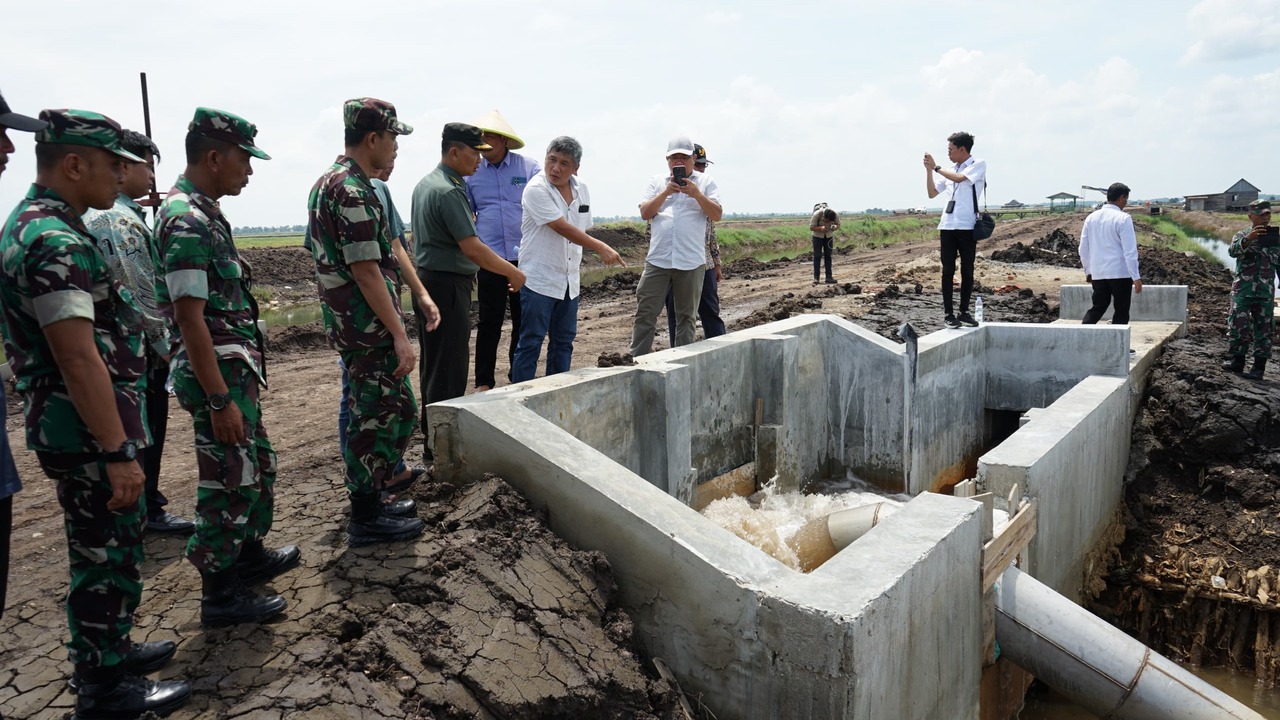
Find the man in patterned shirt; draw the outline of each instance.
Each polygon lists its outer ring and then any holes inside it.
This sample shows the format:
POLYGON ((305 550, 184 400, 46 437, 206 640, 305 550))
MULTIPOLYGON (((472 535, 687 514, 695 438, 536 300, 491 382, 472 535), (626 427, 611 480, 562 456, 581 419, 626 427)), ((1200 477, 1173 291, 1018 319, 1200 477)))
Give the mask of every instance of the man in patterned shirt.
POLYGON ((44 110, 39 117, 49 125, 36 135, 37 180, 9 217, 0 236, 0 315, 6 350, 24 398, 27 445, 34 450, 45 474, 56 482, 58 500, 63 509, 70 568, 70 587, 66 600, 70 640, 67 645, 75 669, 71 684, 79 689, 75 714, 81 718, 134 718, 149 710, 166 715, 190 699, 191 685, 182 681, 154 682, 138 676, 164 666, 177 649, 173 642, 132 643, 133 614, 141 597, 142 527, 139 499, 144 485, 136 449, 148 443, 142 398, 146 367, 141 317, 128 290, 115 280, 80 217, 89 207, 111 208, 119 182, 121 160, 141 161, 120 146, 121 127, 101 114, 80 110, 44 110))
POLYGON ((83 218, 116 278, 130 291, 143 314, 146 337, 147 377, 145 400, 151 444, 140 452, 145 480, 146 531, 165 533, 187 533, 193 529, 194 522, 166 512, 167 499, 158 486, 169 409, 168 380, 169 337, 164 318, 156 307, 154 296, 155 262, 151 231, 145 220, 145 211, 135 200, 148 194, 154 179, 154 163, 161 157, 158 148, 150 138, 130 130, 124 130, 122 145, 129 152, 145 160, 141 163, 126 163, 119 193, 112 208, 105 210, 91 209, 83 218))
POLYGON ((410 500, 384 507, 377 494, 390 481, 412 435, 416 418, 416 402, 408 377, 417 365, 417 351, 408 339, 398 293, 400 268, 393 249, 386 211, 369 178, 390 165, 397 154, 398 136, 410 134, 413 128, 398 120, 393 104, 367 97, 348 100, 344 105, 345 151, 314 184, 308 200, 309 229, 328 342, 340 355, 349 377, 352 415, 344 457, 347 489, 351 504, 348 544, 358 546, 403 540, 419 536, 425 527, 422 519, 406 516, 415 510, 410 500))
POLYGON ((266 384, 264 344, 257 327, 258 308, 250 291, 251 267, 238 255, 229 223, 216 201, 222 197, 241 193, 252 173, 251 158, 270 159, 254 142, 257 126, 231 113, 200 106, 189 125, 185 143, 187 165, 160 208, 155 235, 159 256, 156 281, 156 302, 170 323, 173 355, 172 370, 174 392, 181 406, 192 415, 199 477, 196 499, 196 528, 186 547, 186 557, 202 575, 201 622, 212 627, 265 620, 284 611, 287 602, 280 596, 255 594, 246 586, 267 581, 299 563, 300 553, 294 545, 268 551, 262 542, 273 522, 276 456, 263 425, 259 392, 266 384))

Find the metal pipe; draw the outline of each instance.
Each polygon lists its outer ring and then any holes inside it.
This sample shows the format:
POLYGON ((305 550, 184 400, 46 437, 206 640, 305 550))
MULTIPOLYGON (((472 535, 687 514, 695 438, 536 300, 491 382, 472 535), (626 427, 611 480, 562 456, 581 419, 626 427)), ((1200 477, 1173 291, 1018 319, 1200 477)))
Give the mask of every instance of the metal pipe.
POLYGON ((1261 715, 1132 638, 1016 568, 1010 567, 996 584, 996 637, 1001 654, 1073 701, 1101 717, 1122 720, 1263 720, 1261 715))

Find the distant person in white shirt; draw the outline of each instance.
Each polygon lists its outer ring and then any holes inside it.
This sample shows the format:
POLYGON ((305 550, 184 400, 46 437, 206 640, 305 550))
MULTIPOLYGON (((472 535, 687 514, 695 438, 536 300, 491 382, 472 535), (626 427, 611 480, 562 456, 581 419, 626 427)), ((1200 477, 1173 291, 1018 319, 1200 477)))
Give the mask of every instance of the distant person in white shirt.
POLYGON ((974 279, 974 266, 977 242, 974 230, 978 217, 976 198, 985 192, 987 166, 986 161, 972 157, 971 153, 975 138, 970 133, 961 131, 948 136, 948 158, 955 165, 947 170, 936 163, 931 154, 925 153, 923 162, 926 169, 927 194, 930 199, 944 194, 947 202, 938 224, 942 267, 942 289, 946 328, 959 328, 962 324, 977 328, 978 323, 968 312, 974 279), (961 262, 961 280, 959 316, 953 312, 953 285, 957 254, 961 262), (940 178, 934 178, 935 171, 940 178))
POLYGON ((651 352, 656 320, 669 288, 673 290, 677 321, 676 346, 693 343, 696 331, 695 320, 705 274, 705 256, 704 243, 708 221, 717 222, 723 217, 718 188, 711 178, 696 171, 694 143, 687 136, 679 136, 669 142, 666 157, 669 172, 654 176, 650 181, 639 207, 642 219, 649 222, 651 227, 650 245, 645 267, 637 288, 637 305, 630 351, 633 357, 651 352))
POLYGON ((588 187, 576 177, 582 157, 582 147, 574 138, 562 136, 552 140, 548 147, 541 172, 528 180, 521 199, 522 213, 519 266, 525 274, 526 283, 520 292, 521 324, 511 372, 513 383, 534 379, 544 339, 549 336, 546 369, 547 376, 569 370, 577 327, 577 315, 580 287, 580 269, 583 247, 596 252, 606 266, 624 264, 619 254, 605 243, 586 234, 592 223, 588 187))
POLYGON ((1092 306, 1082 320, 1082 324, 1096 324, 1114 301, 1113 325, 1128 324, 1132 293, 1143 291, 1139 271, 1137 243, 1132 218, 1125 210, 1131 189, 1122 183, 1114 183, 1107 189, 1107 203, 1090 214, 1084 222, 1080 235, 1079 253, 1086 278, 1093 288, 1092 306))

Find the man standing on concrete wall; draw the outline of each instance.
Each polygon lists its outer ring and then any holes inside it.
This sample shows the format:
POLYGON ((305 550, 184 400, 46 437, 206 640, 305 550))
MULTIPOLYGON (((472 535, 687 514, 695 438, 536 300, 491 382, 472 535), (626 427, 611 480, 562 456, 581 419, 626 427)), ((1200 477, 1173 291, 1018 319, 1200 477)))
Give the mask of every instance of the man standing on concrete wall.
MULTIPOLYGON (((528 183, 539 171, 539 163, 514 151, 524 147, 524 143, 501 114, 495 109, 475 123, 482 130, 482 139, 490 148, 481 152, 481 162, 475 173, 465 178, 467 195, 475 214, 476 230, 481 241, 503 259, 518 267, 522 219, 521 197, 528 183)), ((477 297, 479 309, 476 331, 475 386, 480 392, 496 386, 495 372, 497 348, 500 342, 503 321, 509 307, 512 326, 508 346, 509 369, 513 361, 520 335, 522 318, 521 293, 509 293, 507 277, 481 267, 477 273, 477 297)))
POLYGON ((1229 348, 1230 358, 1222 365, 1225 370, 1238 373, 1243 371, 1247 352, 1252 342, 1253 348, 1253 366, 1242 376, 1254 380, 1261 380, 1271 353, 1274 325, 1274 307, 1276 268, 1280 261, 1280 238, 1277 234, 1277 228, 1271 225, 1271 204, 1269 200, 1256 200, 1249 204, 1248 216, 1253 227, 1236 233, 1229 249, 1229 255, 1237 260, 1231 298, 1232 304, 1228 320, 1229 348))
POLYGON ((1082 324, 1096 324, 1114 302, 1113 325, 1128 324, 1132 293, 1141 293, 1142 287, 1139 271, 1136 237, 1131 216, 1125 210, 1131 190, 1122 183, 1114 183, 1107 189, 1107 203, 1086 217, 1080 236, 1079 254, 1086 277, 1093 287, 1092 306, 1082 320, 1082 324))
POLYGON ((942 275, 941 279, 946 328, 957 328, 963 325, 977 327, 978 323, 968 312, 969 301, 972 293, 976 247, 975 225, 978 219, 976 197, 985 191, 987 163, 970 155, 975 139, 971 134, 961 131, 948 136, 948 158, 954 165, 949 169, 942 169, 928 152, 924 156, 928 197, 932 199, 942 195, 946 198, 946 205, 939 222, 942 275), (953 313, 953 287, 956 259, 958 255, 961 265, 961 281, 959 315, 953 313))
POLYGON ((117 279, 129 289, 143 315, 146 335, 147 377, 145 399, 147 420, 152 440, 149 446, 139 451, 145 478, 146 531, 158 533, 186 534, 195 527, 192 521, 173 515, 164 509, 168 501, 158 487, 169 412, 169 395, 168 388, 170 341, 166 323, 156 306, 154 294, 155 259, 151 230, 146 221, 145 210, 135 201, 149 194, 154 178, 154 165, 160 156, 158 148, 150 138, 131 130, 124 130, 122 145, 129 152, 144 159, 143 163, 126 163, 119 193, 112 208, 105 210, 90 210, 83 219, 117 279))
POLYGON ((645 267, 637 288, 637 304, 630 350, 632 357, 651 352, 656 320, 669 289, 673 291, 677 322, 676 346, 689 344, 694 341, 696 330, 695 318, 705 276, 705 235, 708 221, 717 222, 723 217, 718 188, 710 177, 696 171, 694 144, 687 136, 678 136, 669 142, 666 157, 669 172, 656 175, 650 180, 639 207, 642 219, 651 223, 651 239, 645 267))

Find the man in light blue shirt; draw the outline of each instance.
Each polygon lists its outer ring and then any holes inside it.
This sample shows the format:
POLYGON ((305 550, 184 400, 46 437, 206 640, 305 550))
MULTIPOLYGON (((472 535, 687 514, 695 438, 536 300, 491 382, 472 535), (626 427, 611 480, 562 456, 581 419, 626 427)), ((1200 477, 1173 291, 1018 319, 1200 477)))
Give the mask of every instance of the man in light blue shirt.
MULTIPOLYGON (((476 230, 481 241, 505 260, 518 267, 522 216, 521 198, 528 181, 540 171, 539 163, 512 151, 524 148, 524 143, 496 109, 474 124, 482 130, 482 138, 492 149, 483 152, 480 166, 473 175, 466 177, 466 193, 476 217, 476 230)), ((481 268, 477 275, 477 296, 479 307, 476 337, 475 388, 483 391, 494 387, 497 348, 500 342, 504 318, 509 307, 512 326, 508 351, 509 366, 513 363, 521 326, 520 294, 508 292, 508 278, 481 268)))

